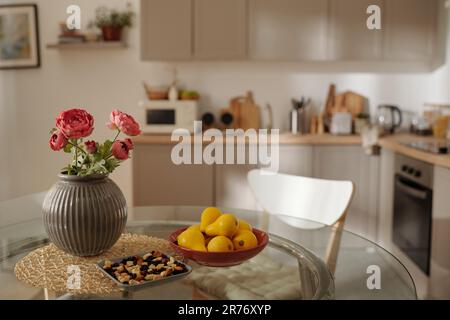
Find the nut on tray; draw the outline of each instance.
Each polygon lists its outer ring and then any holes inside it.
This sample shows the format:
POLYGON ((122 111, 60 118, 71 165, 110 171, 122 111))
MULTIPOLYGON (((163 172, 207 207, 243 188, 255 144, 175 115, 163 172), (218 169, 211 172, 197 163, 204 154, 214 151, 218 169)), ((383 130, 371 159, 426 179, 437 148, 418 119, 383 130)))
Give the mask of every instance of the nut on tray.
POLYGON ((125 258, 118 262, 113 262, 106 259, 101 266, 104 271, 123 285, 130 285, 130 286, 143 284, 150 281, 159 280, 168 277, 188 272, 186 265, 158 251, 154 251, 144 254, 143 256, 137 255, 125 258))

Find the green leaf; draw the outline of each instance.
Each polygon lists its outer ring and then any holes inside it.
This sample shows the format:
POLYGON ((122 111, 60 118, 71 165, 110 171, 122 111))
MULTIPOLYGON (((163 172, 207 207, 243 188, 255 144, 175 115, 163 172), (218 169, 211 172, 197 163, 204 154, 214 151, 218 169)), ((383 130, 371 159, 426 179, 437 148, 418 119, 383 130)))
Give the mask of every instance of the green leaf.
POLYGON ((108 156, 111 151, 111 149, 113 142, 110 140, 106 140, 103 145, 102 147, 102 151, 103 157, 104 157, 108 156))
POLYGON ((93 157, 94 161, 92 162, 98 162, 102 160, 103 159, 103 155, 101 151, 102 150, 99 150, 93 154, 93 157))
POLYGON ((109 173, 113 172, 118 166, 120 166, 121 161, 115 158, 111 158, 107 160, 105 166, 109 173))
POLYGON ((104 160, 99 161, 101 162, 97 162, 95 163, 91 166, 84 172, 81 174, 86 175, 95 174, 108 173, 108 171, 105 166, 105 164, 106 164, 104 160))
POLYGON ((65 153, 71 153, 71 151, 73 147, 73 145, 69 144, 68 144, 63 148, 65 149, 63 149, 65 153))

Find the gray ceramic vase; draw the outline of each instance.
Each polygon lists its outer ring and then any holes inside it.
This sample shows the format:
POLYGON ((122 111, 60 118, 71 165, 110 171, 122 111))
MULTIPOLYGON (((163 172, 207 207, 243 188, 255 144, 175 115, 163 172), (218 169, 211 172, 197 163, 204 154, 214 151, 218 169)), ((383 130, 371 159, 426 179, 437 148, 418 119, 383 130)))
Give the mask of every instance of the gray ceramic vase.
POLYGON ((127 208, 126 201, 119 187, 106 175, 94 175, 82 177, 60 174, 59 179, 48 192, 43 204, 43 214, 45 229, 51 241, 59 248, 68 253, 78 256, 95 256, 112 247, 124 230, 127 219, 127 208))

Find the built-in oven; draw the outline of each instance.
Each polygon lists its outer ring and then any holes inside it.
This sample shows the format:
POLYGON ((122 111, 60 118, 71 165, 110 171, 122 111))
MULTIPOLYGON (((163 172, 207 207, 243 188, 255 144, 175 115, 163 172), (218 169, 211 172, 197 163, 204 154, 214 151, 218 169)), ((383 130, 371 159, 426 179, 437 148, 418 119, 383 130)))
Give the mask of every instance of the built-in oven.
POLYGON ((432 209, 432 204, 433 166, 424 162, 420 161, 401 155, 396 155, 395 164, 395 186, 393 222, 393 243, 416 264, 425 274, 429 275, 430 265, 431 237, 432 209))

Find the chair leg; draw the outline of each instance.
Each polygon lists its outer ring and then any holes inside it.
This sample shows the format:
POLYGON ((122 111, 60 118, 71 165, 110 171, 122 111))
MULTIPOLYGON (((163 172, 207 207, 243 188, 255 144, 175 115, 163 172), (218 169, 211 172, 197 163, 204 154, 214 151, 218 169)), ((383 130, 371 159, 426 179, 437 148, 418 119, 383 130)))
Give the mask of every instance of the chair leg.
POLYGON ((341 239, 343 229, 345 220, 345 214, 342 219, 337 221, 332 228, 332 233, 331 233, 325 256, 325 261, 331 273, 334 275, 336 267, 337 262, 337 258, 339 250, 341 239))

